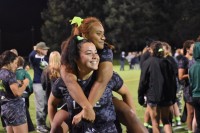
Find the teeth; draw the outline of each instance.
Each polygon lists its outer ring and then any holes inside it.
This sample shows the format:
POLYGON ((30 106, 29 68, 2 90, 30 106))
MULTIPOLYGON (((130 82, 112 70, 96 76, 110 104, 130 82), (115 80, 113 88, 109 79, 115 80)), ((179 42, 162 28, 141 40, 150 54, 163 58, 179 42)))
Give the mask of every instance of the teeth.
POLYGON ((97 64, 97 61, 93 61, 90 63, 94 64, 97 64))

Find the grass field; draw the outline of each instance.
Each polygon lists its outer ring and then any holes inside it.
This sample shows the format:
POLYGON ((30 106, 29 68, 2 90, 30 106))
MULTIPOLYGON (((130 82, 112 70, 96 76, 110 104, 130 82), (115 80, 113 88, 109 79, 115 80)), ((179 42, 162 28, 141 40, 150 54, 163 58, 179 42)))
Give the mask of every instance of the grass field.
MULTIPOLYGON (((131 93, 133 97, 134 102, 136 109, 136 113, 139 119, 143 122, 144 110, 144 108, 140 106, 137 102, 137 92, 139 80, 140 70, 129 70, 128 65, 125 66, 125 71, 119 71, 119 67, 120 67, 119 65, 115 65, 114 68, 115 71, 121 76, 124 81, 124 82, 128 87, 129 88, 131 93)), ((30 100, 30 107, 29 109, 33 123, 35 124, 36 120, 35 119, 35 114, 36 116, 35 110, 34 97, 35 96, 31 95, 30 100)), ((182 128, 178 130, 174 130, 174 133, 185 133, 188 131, 185 131, 183 127, 182 128)), ((5 133, 5 131, 2 127, 0 122, 0 133, 5 133)), ((116 94, 113 95, 117 95, 115 96, 120 97, 116 94)), ((123 132, 125 133, 125 129, 123 132)), ((36 132, 31 132, 34 133, 36 132)), ((32 73, 31 71, 30 73, 32 73)), ((124 127, 123 128, 124 130, 124 127)))

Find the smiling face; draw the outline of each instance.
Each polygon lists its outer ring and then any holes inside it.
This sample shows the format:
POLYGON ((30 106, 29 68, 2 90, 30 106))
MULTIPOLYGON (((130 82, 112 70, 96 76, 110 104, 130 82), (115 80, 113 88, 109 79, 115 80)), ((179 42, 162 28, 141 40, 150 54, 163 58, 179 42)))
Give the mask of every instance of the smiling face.
POLYGON ((90 42, 85 42, 87 43, 82 44, 80 48, 80 57, 77 61, 77 63, 79 70, 85 70, 83 71, 89 70, 87 71, 97 70, 98 68, 99 60, 99 56, 98 56, 96 48, 94 44, 90 42))
POLYGON ((98 22, 94 22, 96 23, 91 24, 89 32, 87 35, 85 35, 86 38, 92 42, 93 42, 97 49, 103 49, 104 47, 104 42, 106 38, 105 39, 104 33, 104 29, 102 25, 98 22))

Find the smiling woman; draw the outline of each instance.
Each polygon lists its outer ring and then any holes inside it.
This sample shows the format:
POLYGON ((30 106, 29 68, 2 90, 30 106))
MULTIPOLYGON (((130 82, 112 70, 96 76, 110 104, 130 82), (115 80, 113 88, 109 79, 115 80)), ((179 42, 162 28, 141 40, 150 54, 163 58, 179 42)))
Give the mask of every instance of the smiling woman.
MULTIPOLYGON (((116 119, 115 109, 113 104, 112 91, 115 91, 123 97, 123 101, 130 109, 134 115, 134 107, 132 99, 127 87, 123 83, 122 78, 116 73, 112 72, 111 79, 106 87, 104 92, 102 96, 94 106, 96 120, 88 120, 82 117, 85 110, 78 104, 75 101, 70 94, 62 79, 58 79, 54 84, 48 103, 48 111, 51 116, 50 116, 53 121, 51 124, 51 133, 58 133, 62 122, 65 121, 69 127, 71 133, 79 132, 80 133, 86 132, 95 133, 103 133, 107 132, 112 133, 116 133, 117 129, 114 122, 116 119), (62 101, 64 101, 65 106, 60 110, 56 113, 55 113, 57 105, 62 101)), ((96 80, 97 71, 93 71, 98 69, 99 57, 97 53, 97 50, 94 44, 86 39, 77 40, 77 36, 71 36, 65 48, 66 50, 63 58, 71 69, 77 74, 77 81, 80 86, 86 97, 88 97, 90 92, 91 92, 91 88, 93 84, 96 80)), ((139 127, 138 123, 133 123, 138 125, 139 127)))

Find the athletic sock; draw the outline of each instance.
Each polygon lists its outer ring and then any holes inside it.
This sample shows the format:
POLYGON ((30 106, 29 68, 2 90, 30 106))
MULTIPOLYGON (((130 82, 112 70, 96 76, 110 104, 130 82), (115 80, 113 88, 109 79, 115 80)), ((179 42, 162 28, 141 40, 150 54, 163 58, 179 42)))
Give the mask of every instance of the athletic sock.
POLYGON ((180 116, 176 117, 175 116, 176 121, 180 121, 181 120, 180 116))
POLYGON ((145 122, 144 125, 146 127, 148 127, 149 124, 145 122))
POLYGON ((161 122, 161 124, 159 124, 159 127, 163 127, 164 126, 161 122))
POLYGON ((172 121, 172 127, 176 126, 175 122, 176 124, 176 118, 173 118, 172 121))
POLYGON ((151 126, 149 123, 148 128, 152 128, 152 124, 151 126))
POLYGON ((181 125, 181 119, 178 115, 178 117, 176 117, 176 125, 179 126, 181 125))

